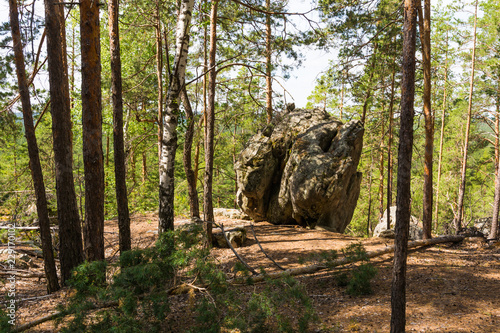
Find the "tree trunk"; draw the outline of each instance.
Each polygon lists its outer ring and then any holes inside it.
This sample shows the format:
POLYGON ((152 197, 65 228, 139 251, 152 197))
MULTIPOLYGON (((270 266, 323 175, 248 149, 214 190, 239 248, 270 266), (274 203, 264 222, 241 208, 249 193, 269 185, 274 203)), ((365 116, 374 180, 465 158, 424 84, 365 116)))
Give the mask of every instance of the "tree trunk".
MULTIPOLYGON (((271 15, 268 13, 266 13, 266 100, 267 122, 268 124, 271 123, 273 117, 272 94, 273 90, 272 89, 272 79, 271 75, 272 71, 271 54, 272 54, 271 41, 272 37, 271 22, 271 15)), ((270 11, 271 2, 270 0, 266 0, 266 7, 267 11, 270 11)))
POLYGON ((410 215, 411 193, 410 187, 411 181, 411 165, 413 138, 413 128, 415 81, 415 63, 416 21, 418 5, 418 0, 405 0, 404 5, 403 51, 401 94, 401 118, 398 155, 397 202, 395 233, 395 243, 393 273, 391 293, 391 333, 400 333, 405 331, 406 285, 406 265, 410 215))
POLYGON ((446 116, 447 100, 447 89, 446 84, 447 86, 448 72, 448 31, 447 33, 447 46, 445 64, 445 73, 443 89, 443 101, 441 119, 440 144, 438 162, 437 181, 436 196, 435 205, 436 203, 435 212, 435 219, 436 227, 439 220, 439 203, 440 185, 442 165, 443 150, 444 142, 444 133, 446 116))
POLYGON ((365 97, 362 110, 361 123, 365 124, 368 107, 370 99, 372 92, 372 84, 374 73, 373 65, 374 66, 375 65, 377 48, 377 44, 375 44, 373 54, 371 60, 370 70, 369 75, 368 84, 366 88, 367 91, 365 97))
POLYGON ((423 205, 423 238, 428 239, 432 238, 432 215, 433 193, 433 156, 434 124, 431 106, 431 54, 430 25, 431 17, 430 0, 424 0, 424 11, 423 16, 421 5, 419 9, 420 37, 422 46, 422 60, 424 79, 423 108, 425 123, 425 142, 424 165, 423 205))
POLYGON ((488 237, 489 240, 493 240, 497 239, 498 235, 498 220, 500 204, 500 164, 498 164, 497 167, 497 174, 495 180, 495 190, 493 208, 492 223, 490 233, 488 237))
MULTIPOLYGON (((499 227, 498 218, 500 207, 500 164, 497 158, 495 159, 496 165, 495 192, 494 197, 493 208, 492 223, 490 233, 487 239, 493 240, 498 238, 498 229, 499 227)), ((497 83, 496 110, 496 120, 495 125, 496 135, 495 146, 496 156, 498 156, 499 145, 500 137, 500 125, 499 127, 500 119, 500 84, 497 83)))
POLYGON ((194 5, 194 0, 183 0, 180 4, 179 13, 176 30, 176 52, 173 66, 173 70, 167 94, 166 110, 164 116, 164 123, 162 141, 162 152, 160 162, 159 206, 159 233, 174 229, 174 176, 175 156, 177 145, 177 134, 176 129, 178 120, 179 108, 179 99, 184 83, 188 52, 189 42, 189 32, 192 12, 194 5))
POLYGON ((100 57, 99 2, 95 0, 82 0, 80 6, 81 59, 82 63, 82 126, 85 191, 85 215, 84 238, 84 251, 88 261, 104 260, 105 256, 104 251, 104 174, 102 140, 101 68, 100 57))
POLYGON ((18 18, 19 14, 16 0, 9 0, 9 6, 10 22, 12 35, 16 69, 19 91, 21 98, 24 124, 26 137, 28 146, 29 162, 36 198, 36 202, 42 246, 44 263, 44 269, 47 279, 47 290, 49 294, 54 292, 60 289, 58 281, 56 268, 54 259, 48 212, 46 195, 36 136, 33 121, 29 90, 26 75, 22 43, 18 18))
POLYGON ((393 118, 394 108, 395 86, 395 69, 393 69, 391 80, 391 95, 389 107, 389 121, 388 136, 389 134, 388 142, 387 165, 388 169, 387 172, 388 176, 387 183, 387 194, 386 211, 388 212, 387 217, 387 230, 391 229, 390 225, 391 225, 390 207, 392 206, 392 181, 393 175, 392 154, 393 132, 393 118))
POLYGON ((461 176, 461 181, 459 191, 457 209, 457 213, 455 217, 454 222, 455 232, 458 233, 462 226, 462 220, 464 201, 466 182, 467 160, 469 141, 471 119, 472 117, 472 103, 474 84, 475 64, 476 42, 477 13, 478 0, 476 0, 475 4, 474 25, 473 40, 473 44, 471 66, 471 74, 470 81, 469 98, 467 119, 464 146, 462 165, 461 176))
POLYGON ((47 38, 47 50, 52 122, 53 147, 54 153, 56 186, 57 208, 59 227, 59 237, 60 241, 59 252, 61 279, 62 284, 71 277, 72 269, 82 263, 84 259, 82 234, 73 174, 72 126, 68 78, 66 70, 61 64, 66 63, 62 40, 64 35, 60 32, 64 30, 63 16, 63 7, 56 4, 54 0, 45 0, 45 19, 47 38))
POLYGON ((371 187, 372 189, 373 175, 373 150, 374 149, 370 150, 370 165, 369 174, 368 195, 368 209, 366 227, 367 236, 370 236, 371 231, 371 219, 372 199, 372 192, 371 187))
POLYGON ((385 103, 382 112, 382 120, 381 133, 382 133, 379 147, 380 151, 379 162, 379 194, 378 192, 379 198, 379 217, 378 215, 379 221, 383 217, 384 209, 384 156, 385 151, 384 147, 385 127, 385 121, 384 117, 385 109, 385 103))
POLYGON ((186 130, 184 146, 183 159, 184 168, 188 185, 188 191, 190 210, 190 214, 191 218, 200 218, 198 194, 196 186, 197 182, 196 181, 195 174, 192 167, 192 160, 191 156, 192 152, 192 146, 194 134, 194 130, 195 120, 194 115, 187 93, 185 85, 182 90, 182 99, 185 111, 186 111, 186 117, 188 122, 188 126, 186 130))
POLYGON ((205 149, 205 162, 204 185, 204 219, 206 222, 206 231, 208 243, 211 244, 212 236, 212 225, 210 222, 214 221, 212 194, 213 170, 214 144, 215 102, 216 71, 215 68, 217 34, 216 36, 218 0, 212 2, 210 18, 210 39, 209 62, 208 96, 206 118, 205 149))
POLYGON ((157 81, 158 87, 157 104, 158 134, 158 158, 160 161, 162 151, 163 117, 163 62, 162 33, 160 15, 160 0, 156 0, 156 13, 155 11, 156 18, 155 30, 156 38, 156 51, 157 81))
POLYGON ((120 254, 131 249, 131 240, 130 221, 127 192, 125 154, 124 146, 123 115, 122 81, 121 72, 121 61, 119 37, 119 26, 118 22, 119 14, 119 7, 118 0, 109 0, 109 29, 110 41, 111 63, 111 84, 113 108, 113 134, 114 156, 115 178, 115 188, 117 203, 119 235, 119 244, 120 254))

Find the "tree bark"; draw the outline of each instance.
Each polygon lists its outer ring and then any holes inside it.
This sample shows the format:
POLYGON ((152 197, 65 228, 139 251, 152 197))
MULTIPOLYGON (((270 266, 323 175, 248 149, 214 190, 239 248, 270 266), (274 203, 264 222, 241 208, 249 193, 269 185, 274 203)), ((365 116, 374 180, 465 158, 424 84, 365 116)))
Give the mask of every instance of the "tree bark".
POLYGON ((73 173, 72 125, 68 76, 65 67, 60 64, 66 64, 63 37, 64 26, 63 17, 63 7, 55 4, 55 0, 45 0, 45 19, 47 38, 47 51, 51 106, 53 144, 55 167, 57 210, 59 225, 59 237, 60 241, 59 252, 61 279, 62 284, 71 277, 72 269, 82 263, 84 259, 82 233, 75 189, 73 173))
POLYGON ((368 182, 369 180, 368 189, 368 209, 366 227, 366 233, 369 237, 372 230, 371 229, 371 220, 372 200, 372 192, 373 172, 373 150, 374 149, 370 150, 370 162, 369 177, 368 182))
POLYGON ((383 106, 382 115, 381 136, 379 150, 380 148, 379 165, 379 194, 378 192, 379 198, 379 214, 378 218, 379 220, 383 217, 384 209, 384 154, 385 156, 384 138, 386 134, 385 131, 385 121, 384 117, 385 109, 385 102, 383 106))
POLYGON ((163 120, 163 60, 162 33, 160 15, 160 0, 156 0, 156 13, 155 11, 156 19, 155 27, 156 41, 156 61, 158 92, 157 99, 158 135, 158 156, 159 160, 161 159, 162 145, 163 123, 162 118, 163 120))
POLYGON ((212 193, 213 171, 214 141, 215 105, 216 68, 215 70, 217 31, 217 19, 218 1, 212 1, 210 19, 210 39, 209 62, 208 96, 206 117, 205 150, 205 162, 204 185, 204 211, 205 227, 208 243, 211 244, 212 238, 212 223, 214 219, 212 193))
POLYGON ((393 272, 391 294, 391 333, 400 333, 405 331, 406 297, 406 265, 410 215, 411 193, 410 189, 411 179, 411 165, 413 138, 413 128, 415 81, 415 61, 416 21, 418 5, 418 0, 404 0, 403 53, 401 93, 401 113, 400 138, 398 154, 397 203, 395 233, 395 243, 393 272))
POLYGON ((394 107, 395 85, 395 68, 392 72, 391 83, 391 95, 389 107, 389 126, 388 131, 389 139, 388 137, 387 169, 387 194, 386 211, 388 212, 387 217, 387 230, 391 229, 390 225, 391 225, 390 207, 392 206, 392 184, 393 174, 392 155, 393 133, 393 119, 394 107))
POLYGON ((42 245, 44 264, 44 269, 47 280, 47 289, 48 293, 52 293, 60 289, 58 281, 53 252, 52 241, 50 230, 50 223, 48 214, 47 201, 37 142, 34 126, 31 105, 24 60, 23 49, 18 18, 19 14, 16 0, 9 0, 9 12, 17 76, 19 91, 21 98, 25 134, 28 146, 29 162, 36 198, 36 204, 39 222, 39 226, 42 245))
POLYGON ((466 182, 467 161, 468 155, 469 138, 470 132, 470 127, 472 115, 472 103, 474 84, 475 65, 476 43, 477 14, 478 0, 476 0, 475 4, 474 25, 473 40, 473 44, 471 66, 471 74, 470 81, 469 98, 467 119, 465 136, 461 175, 461 181, 459 189, 458 201, 457 208, 457 213, 455 217, 454 222, 455 232, 458 233, 462 226, 462 220, 464 201, 466 182))
POLYGON ((188 192, 191 218, 200 218, 198 194, 196 186, 197 184, 195 174, 192 167, 192 145, 193 141, 195 120, 194 115, 187 93, 185 85, 182 90, 182 99, 188 124, 185 135, 183 159, 184 168, 188 185, 188 192))
POLYGON ((431 106, 431 45, 430 32, 431 16, 430 0, 424 0, 424 12, 422 15, 422 7, 419 8, 419 14, 420 36, 422 47, 422 60, 424 79, 423 104, 423 108, 425 123, 425 142, 424 165, 423 205, 423 238, 428 239, 432 238, 432 216, 433 194, 433 159, 434 123, 431 106))
POLYGON ((113 109, 113 135, 114 157, 115 181, 115 188, 117 203, 119 235, 119 244, 120 254, 131 249, 131 240, 130 221, 127 192, 126 177, 126 169, 124 143, 123 116, 122 82, 121 71, 121 61, 119 37, 119 26, 118 22, 119 14, 119 7, 118 0, 109 0, 109 29, 110 41, 111 63, 111 85, 113 109))
POLYGON ((175 155, 177 147, 177 134, 176 129, 178 121, 179 107, 179 98, 184 84, 187 61, 189 42, 189 32, 192 12, 194 5, 194 0, 181 0, 176 30, 176 52, 173 66, 174 66, 170 80, 164 117, 164 123, 162 141, 162 150, 160 162, 159 206, 159 233, 174 229, 174 177, 175 155))
POLYGON ((447 89, 446 84, 447 86, 448 72, 448 31, 447 33, 447 46, 445 64, 445 73, 443 91, 443 101, 441 119, 440 144, 438 161, 437 180, 436 196, 435 205, 436 203, 435 212, 435 222, 437 226, 439 219, 439 203, 440 185, 442 165, 443 150, 444 142, 444 133, 446 117, 447 99, 447 89))
MULTIPOLYGON (((266 13, 266 101, 267 123, 271 123, 273 117, 272 94, 273 90, 272 89, 272 76, 271 78, 272 68, 271 57, 272 51, 271 44, 272 36, 271 21, 271 17, 270 13, 266 13)), ((271 0, 266 0, 266 9, 270 12, 271 0)))
POLYGON ((95 0, 82 0, 80 4, 80 22, 81 44, 82 74, 82 126, 85 191, 84 251, 88 261, 104 260, 105 256, 104 251, 104 171, 102 141, 101 69, 100 56, 99 2, 95 0))
POLYGON ((371 95, 372 93, 372 84, 374 73, 374 69, 373 69, 376 60, 377 44, 375 44, 370 66, 368 83, 366 89, 367 91, 365 96, 362 110, 361 121, 364 125, 365 124, 366 118, 367 113, 371 95))
MULTIPOLYGON (((499 227, 498 218, 500 207, 500 164, 497 158, 495 158, 496 166, 495 190, 494 197, 493 208, 492 223, 490 233, 487 239, 494 240, 498 238, 498 229, 499 227)), ((496 120, 495 125, 496 135, 495 146, 496 156, 498 156, 500 137, 500 83, 497 83, 496 108, 496 120)))

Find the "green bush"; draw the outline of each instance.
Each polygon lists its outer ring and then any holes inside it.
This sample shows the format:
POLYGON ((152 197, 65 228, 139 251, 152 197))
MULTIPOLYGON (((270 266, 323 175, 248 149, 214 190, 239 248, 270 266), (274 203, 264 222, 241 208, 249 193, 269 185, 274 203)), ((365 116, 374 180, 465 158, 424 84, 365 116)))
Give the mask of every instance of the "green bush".
POLYGON ((348 294, 356 296, 363 295, 367 295, 372 294, 371 284, 371 280, 375 277, 377 271, 371 264, 365 263, 352 270, 352 276, 347 285, 347 289, 346 290, 348 294))
POLYGON ((8 333, 12 331, 12 329, 13 325, 8 321, 12 320, 8 317, 6 312, 4 310, 2 305, 2 308, 0 308, 0 331, 3 332, 8 333))
MULTIPOLYGON (((68 283, 75 291, 69 305, 62 310, 67 314, 72 314, 71 319, 63 328, 61 332, 160 332, 165 330, 165 321, 169 313, 169 292, 186 281, 196 280, 198 284, 206 287, 205 292, 199 295, 190 292, 189 301, 193 303, 196 322, 190 327, 185 328, 191 332, 220 332, 223 328, 254 332, 305 332, 310 322, 315 316, 312 304, 303 286, 294 279, 288 276, 278 280, 268 280, 263 291, 244 295, 235 286, 228 284, 228 278, 210 255, 210 250, 203 246, 204 242, 203 229, 198 225, 190 225, 171 232, 166 232, 160 236, 154 247, 142 250, 135 249, 122 254, 118 263, 111 265, 101 262, 84 263, 76 269, 68 283), (106 278, 112 271, 116 272, 113 276, 106 278)), ((244 267, 238 266, 238 270, 245 270, 244 267)))

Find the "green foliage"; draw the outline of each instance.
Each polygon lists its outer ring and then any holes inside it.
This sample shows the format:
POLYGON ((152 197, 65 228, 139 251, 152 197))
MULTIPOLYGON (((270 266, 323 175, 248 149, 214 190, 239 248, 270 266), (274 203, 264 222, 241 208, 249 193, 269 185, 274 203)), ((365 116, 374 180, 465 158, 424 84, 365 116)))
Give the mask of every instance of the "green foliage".
POLYGON ((368 295, 372 293, 371 285, 370 281, 375 277, 377 271, 373 265, 369 264, 362 264, 354 269, 352 272, 352 276, 347 285, 346 292, 351 295, 355 296, 364 295, 368 295))
MULTIPOLYGON (((62 332, 160 332, 165 326, 165 321, 170 311, 168 289, 173 290, 182 285, 184 278, 195 279, 206 285, 207 291, 204 295, 195 296, 193 292, 189 291, 189 302, 195 305, 190 311, 196 312, 196 323, 191 327, 186 327, 191 332, 220 332, 222 328, 253 332, 305 332, 309 324, 315 317, 311 300, 307 296, 304 286, 290 276, 286 276, 279 280, 268 280, 263 291, 243 295, 235 287, 228 284, 228 279, 209 255, 209 250, 203 246, 203 231, 200 225, 193 224, 161 235, 153 248, 141 250, 135 249, 122 254, 118 263, 114 265, 108 265, 104 262, 84 263, 75 270, 72 277, 68 283, 75 291, 68 306, 63 309, 64 313, 72 315, 71 320, 62 327, 62 332), (99 309, 98 304, 110 305, 99 309), (106 279, 114 271, 114 275, 106 279)), ((245 270, 242 266, 236 270, 245 270)))
POLYGON ((335 280, 338 286, 343 287, 347 287, 346 292, 351 295, 356 296, 372 294, 371 281, 375 276, 377 271, 373 265, 369 263, 369 259, 367 256, 367 252, 361 243, 354 243, 341 250, 345 258, 350 261, 360 261, 363 263, 347 271, 343 271, 339 272, 334 275, 335 280))
POLYGON ((0 331, 6 333, 8 333, 12 331, 13 325, 12 326, 11 323, 8 322, 12 319, 6 315, 8 314, 4 311, 3 305, 1 309, 0 307, 0 331))

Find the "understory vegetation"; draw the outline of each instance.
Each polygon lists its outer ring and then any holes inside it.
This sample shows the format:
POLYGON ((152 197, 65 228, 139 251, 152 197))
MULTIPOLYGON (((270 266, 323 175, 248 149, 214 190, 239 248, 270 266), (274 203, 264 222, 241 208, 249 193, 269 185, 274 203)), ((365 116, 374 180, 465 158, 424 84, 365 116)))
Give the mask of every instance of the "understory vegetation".
MULTIPOLYGON (((102 261, 86 262, 74 270, 72 278, 68 283, 72 291, 68 304, 59 308, 61 314, 57 322, 63 332, 161 332, 180 323, 184 329, 188 327, 190 332, 219 332, 223 329, 237 329, 243 332, 306 332, 311 322, 317 319, 312 302, 304 285, 291 276, 285 274, 279 279, 266 278, 264 283, 255 284, 252 292, 242 294, 239 285, 253 285, 250 273, 240 262, 236 264, 233 272, 236 278, 231 280, 210 255, 210 250, 203 246, 204 236, 201 226, 193 224, 179 230, 162 234, 154 246, 143 250, 136 249, 123 253, 116 264, 108 264, 102 261), (177 308, 176 321, 168 317, 172 314, 171 298, 182 294, 183 311, 177 308)), ((356 243, 341 251, 344 256, 361 260, 362 264, 343 271, 337 277, 338 285, 346 288, 346 292, 353 295, 371 294, 370 281, 375 275, 375 270, 366 257, 366 252, 361 244, 356 243)), ((338 257, 334 250, 315 259, 326 265, 338 257)), ((267 276, 265 270, 259 273, 267 276)))

